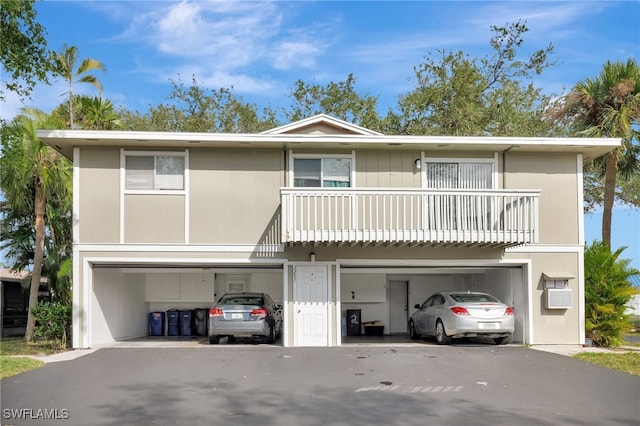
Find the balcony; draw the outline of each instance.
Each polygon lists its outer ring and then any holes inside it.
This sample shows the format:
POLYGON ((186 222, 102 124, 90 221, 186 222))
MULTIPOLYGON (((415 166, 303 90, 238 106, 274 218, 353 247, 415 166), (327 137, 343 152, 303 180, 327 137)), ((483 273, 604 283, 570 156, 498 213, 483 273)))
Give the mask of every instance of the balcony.
POLYGON ((538 203, 540 192, 532 190, 449 190, 337 188, 281 188, 282 214, 282 242, 291 245, 365 245, 406 246, 457 246, 506 247, 538 242, 538 203))

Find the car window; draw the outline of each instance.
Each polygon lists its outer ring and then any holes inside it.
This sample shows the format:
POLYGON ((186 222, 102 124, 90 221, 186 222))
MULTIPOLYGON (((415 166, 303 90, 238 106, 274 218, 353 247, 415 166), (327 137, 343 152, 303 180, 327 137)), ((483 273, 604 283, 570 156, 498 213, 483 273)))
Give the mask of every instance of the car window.
POLYGON ((436 295, 435 297, 434 295, 432 306, 437 306, 441 305, 445 303, 445 300, 443 296, 441 295, 436 295))
POLYGON ((244 296, 223 296, 220 300, 218 304, 221 305, 263 305, 264 303, 263 298, 259 296, 244 296))
POLYGON ((421 309, 424 309, 431 305, 435 296, 431 296, 421 305, 421 309))
POLYGON ((468 303, 489 302, 495 302, 499 303, 499 301, 491 295, 485 294, 459 293, 461 294, 450 294, 451 298, 457 302, 462 303, 468 303))

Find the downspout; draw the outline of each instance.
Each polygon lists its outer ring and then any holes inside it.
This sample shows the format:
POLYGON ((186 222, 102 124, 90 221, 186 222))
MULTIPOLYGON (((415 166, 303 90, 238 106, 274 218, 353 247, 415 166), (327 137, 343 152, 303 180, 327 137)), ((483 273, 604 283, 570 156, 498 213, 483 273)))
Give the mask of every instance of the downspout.
POLYGON ((516 147, 518 146, 516 145, 512 145, 506 149, 502 151, 502 189, 506 189, 506 154, 511 150, 516 147))

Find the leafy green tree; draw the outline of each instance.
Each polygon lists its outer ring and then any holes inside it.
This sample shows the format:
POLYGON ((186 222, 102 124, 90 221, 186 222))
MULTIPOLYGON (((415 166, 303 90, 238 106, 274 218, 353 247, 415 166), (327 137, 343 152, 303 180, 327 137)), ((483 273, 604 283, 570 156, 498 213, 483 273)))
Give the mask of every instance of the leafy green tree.
POLYGON ((14 219, 22 215, 23 219, 17 221, 16 227, 22 232, 19 243, 25 250, 31 248, 34 256, 30 262, 32 270, 29 298, 29 311, 25 339, 29 342, 33 340, 35 325, 35 321, 31 310, 38 302, 38 291, 41 280, 47 235, 54 236, 59 231, 50 226, 53 212, 46 210, 54 201, 62 211, 70 211, 71 205, 72 166, 68 160, 46 145, 37 137, 36 129, 62 129, 64 124, 39 110, 27 109, 2 129, 2 167, 0 167, 0 184, 6 203, 5 211, 10 210, 14 219), (25 218, 32 218, 33 245, 29 245, 29 236, 25 218))
POLYGON ((616 199, 622 201, 627 204, 632 205, 637 208, 640 208, 640 173, 636 173, 631 176, 627 178, 624 178, 619 181, 619 185, 621 189, 619 194, 616 197, 616 199))
POLYGON ((625 248, 620 248, 612 253, 607 245, 602 242, 595 241, 586 248, 584 256, 585 272, 585 326, 587 334, 597 346, 617 346, 621 344, 625 333, 629 330, 631 325, 628 317, 625 313, 627 304, 632 296, 638 292, 629 279, 633 275, 640 274, 640 271, 629 267, 630 260, 619 258, 625 248))
POLYGON ((231 89, 224 88, 216 89, 207 89, 199 86, 197 80, 193 76, 191 85, 187 86, 181 81, 171 80, 172 92, 168 97, 169 103, 149 108, 145 114, 123 110, 119 112, 121 117, 123 128, 129 130, 168 131, 182 132, 237 133, 251 133, 260 132, 277 126, 274 112, 267 107, 260 113, 255 104, 245 102, 241 97, 234 95, 231 89))
POLYGON ((524 41, 523 35, 529 30, 524 23, 520 21, 501 27, 491 26, 494 35, 490 42, 493 53, 479 59, 473 58, 461 51, 456 52, 437 50, 438 56, 426 56, 424 62, 414 68, 416 82, 413 90, 399 97, 398 110, 390 112, 385 119, 385 133, 416 135, 535 136, 547 136, 555 131, 545 113, 549 98, 543 95, 540 88, 536 88, 531 81, 534 75, 538 75, 555 64, 550 58, 554 51, 551 45, 536 51, 525 60, 518 59, 518 53, 524 41))
POLYGON ((612 210, 614 205, 618 178, 631 179, 640 172, 640 146, 638 142, 640 134, 637 127, 640 122, 640 68, 635 60, 630 59, 625 62, 607 62, 597 77, 578 82, 566 98, 560 112, 572 117, 574 129, 578 134, 593 137, 619 137, 623 141, 621 147, 596 160, 590 169, 595 182, 602 182, 603 219, 602 224, 602 242, 610 247, 612 210))
MULTIPOLYGON (((605 168, 606 162, 603 157, 596 161, 592 161, 584 165, 583 175, 585 211, 590 212, 604 205, 605 175, 605 168)), ((620 159, 623 165, 616 179, 615 198, 615 204, 623 204, 631 207, 640 208, 640 173, 634 170, 633 165, 629 170, 625 170, 629 162, 620 159)), ((627 157, 633 158, 633 154, 627 157)), ((635 145, 631 148, 637 149, 635 145)))
POLYGON ((92 74, 87 74, 88 72, 97 70, 102 71, 106 71, 103 63, 98 60, 90 58, 83 59, 77 68, 76 67, 78 60, 76 46, 68 46, 65 44, 61 52, 55 52, 53 56, 54 70, 55 74, 65 79, 68 84, 69 124, 69 128, 74 129, 74 112, 73 103, 74 97, 73 86, 74 82, 86 83, 93 85, 101 94, 102 86, 97 77, 92 74))
POLYGON ((379 129, 381 124, 377 109, 377 97, 366 94, 360 95, 355 89, 356 78, 350 73, 346 80, 338 82, 330 82, 325 86, 305 83, 301 80, 296 81, 294 89, 291 96, 295 101, 288 110, 283 111, 287 121, 292 122, 322 113, 374 130, 379 129))
MULTIPOLYGON (((47 51, 46 33, 45 28, 36 21, 37 12, 34 7, 35 0, 1 0, 0 5, 0 64, 10 78, 3 77, 2 82, 4 89, 8 90, 17 94, 22 98, 29 96, 37 81, 48 82, 47 74, 51 69, 51 52, 47 51)), ((4 91, 0 88, 0 100, 4 100, 4 91)))

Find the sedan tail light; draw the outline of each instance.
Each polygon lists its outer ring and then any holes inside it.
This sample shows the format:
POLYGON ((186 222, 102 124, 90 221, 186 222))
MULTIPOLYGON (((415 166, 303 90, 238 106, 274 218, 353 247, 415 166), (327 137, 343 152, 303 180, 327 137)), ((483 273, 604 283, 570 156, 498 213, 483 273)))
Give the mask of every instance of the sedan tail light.
POLYGON ((254 309, 252 310, 250 315, 253 317, 257 317, 264 318, 267 316, 267 310, 263 308, 257 308, 259 309, 254 309))
POLYGON ((505 315, 514 315, 514 309, 511 307, 507 307, 505 311, 505 315))
POLYGON ((220 317, 224 316, 223 310, 215 308, 211 308, 209 312, 209 316, 212 317, 220 317))
POLYGON ((470 315, 467 309, 463 307, 455 306, 454 306, 450 308, 453 313, 459 315, 470 315))

